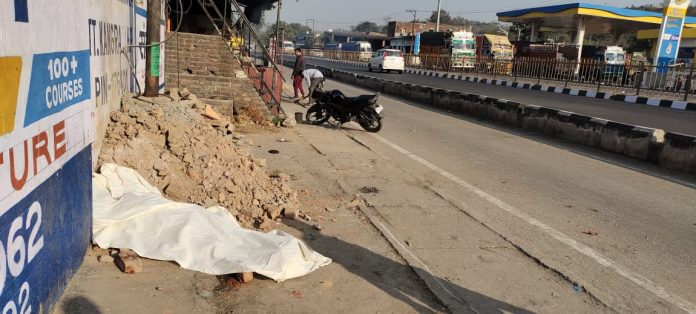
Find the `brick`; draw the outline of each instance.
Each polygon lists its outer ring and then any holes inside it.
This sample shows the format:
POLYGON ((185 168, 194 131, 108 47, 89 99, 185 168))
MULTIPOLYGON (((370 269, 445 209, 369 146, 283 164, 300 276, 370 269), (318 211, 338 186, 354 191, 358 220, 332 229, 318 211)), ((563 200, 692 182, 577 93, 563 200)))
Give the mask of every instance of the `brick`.
POLYGON ((250 282, 254 279, 253 272, 243 272, 245 273, 240 273, 236 274, 237 279, 239 282, 246 283, 250 282))
POLYGON ((116 256, 115 261, 118 268, 123 272, 128 274, 132 274, 142 272, 144 269, 143 261, 134 251, 126 249, 122 249, 116 256))
POLYGON ((210 105, 206 105, 204 109, 204 111, 203 115, 213 120, 220 120, 221 118, 220 114, 215 111, 210 105))

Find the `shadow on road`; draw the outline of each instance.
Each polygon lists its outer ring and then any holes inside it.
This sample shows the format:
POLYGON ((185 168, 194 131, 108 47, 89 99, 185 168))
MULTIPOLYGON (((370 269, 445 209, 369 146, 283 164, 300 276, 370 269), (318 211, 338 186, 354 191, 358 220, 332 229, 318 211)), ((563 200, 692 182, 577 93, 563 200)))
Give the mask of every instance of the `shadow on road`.
POLYGON ((62 311, 69 314, 75 313, 86 314, 100 314, 102 313, 97 305, 87 298, 82 296, 77 296, 69 299, 64 302, 61 307, 62 311))
MULTIPOLYGON (((306 222, 287 220, 283 222, 303 233, 303 240, 315 250, 332 259, 336 263, 397 299, 407 304, 420 313, 430 313, 434 309, 442 309, 443 305, 433 298, 430 292, 422 293, 426 285, 417 276, 411 267, 400 261, 396 261, 373 252, 367 249, 331 236, 327 236, 316 230, 306 222), (408 274, 410 278, 415 279, 416 283, 402 281, 403 274, 408 274)), ((448 279, 436 278, 450 291, 460 299, 463 300, 474 308, 476 312, 485 313, 534 313, 528 310, 503 302, 452 283, 448 279)))

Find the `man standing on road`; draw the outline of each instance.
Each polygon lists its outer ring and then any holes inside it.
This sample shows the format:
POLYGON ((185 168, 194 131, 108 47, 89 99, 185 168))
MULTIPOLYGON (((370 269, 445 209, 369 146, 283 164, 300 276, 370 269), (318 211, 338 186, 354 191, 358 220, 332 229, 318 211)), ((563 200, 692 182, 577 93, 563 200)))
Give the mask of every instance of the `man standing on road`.
POLYGON ((302 98, 310 98, 309 103, 311 104, 314 95, 313 94, 316 89, 321 86, 323 87, 323 83, 325 79, 323 75, 319 70, 315 69, 308 69, 304 71, 303 70, 302 75, 307 82, 309 86, 309 92, 307 96, 302 98))
POLYGON ((295 51, 295 55, 296 57, 294 69, 292 74, 294 93, 294 97, 296 101, 300 99, 298 93, 298 89, 304 99, 305 97, 304 89, 302 83, 303 75, 303 71, 305 71, 306 66, 304 58, 301 49, 297 48, 295 51))

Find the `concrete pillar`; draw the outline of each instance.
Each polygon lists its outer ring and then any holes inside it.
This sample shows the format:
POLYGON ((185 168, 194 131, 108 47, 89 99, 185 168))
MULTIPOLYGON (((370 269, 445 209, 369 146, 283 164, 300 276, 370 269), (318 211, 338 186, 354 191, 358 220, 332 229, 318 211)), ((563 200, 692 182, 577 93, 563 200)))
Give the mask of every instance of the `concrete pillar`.
POLYGON ((532 21, 531 27, 530 42, 537 42, 539 39, 538 32, 539 34, 539 27, 540 25, 538 21, 534 21, 533 23, 532 21))
POLYGON ((586 27, 586 19, 582 16, 578 18, 576 36, 574 42, 578 49, 577 60, 578 63, 575 70, 575 74, 578 74, 580 69, 580 65, 582 49, 584 42, 585 33, 586 27))
POLYGON ((623 31, 619 30, 615 30, 611 32, 613 41, 613 45, 618 45, 619 40, 624 33, 623 31))

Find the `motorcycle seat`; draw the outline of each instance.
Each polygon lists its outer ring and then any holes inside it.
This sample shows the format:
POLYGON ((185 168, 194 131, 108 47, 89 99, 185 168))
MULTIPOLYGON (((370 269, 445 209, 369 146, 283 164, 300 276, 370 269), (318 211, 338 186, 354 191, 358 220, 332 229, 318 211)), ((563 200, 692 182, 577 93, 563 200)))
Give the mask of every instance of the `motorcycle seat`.
POLYGON ((361 104, 369 104, 373 99, 377 98, 377 95, 359 95, 361 96, 351 97, 345 97, 341 102, 342 105, 347 106, 355 106, 361 104))

